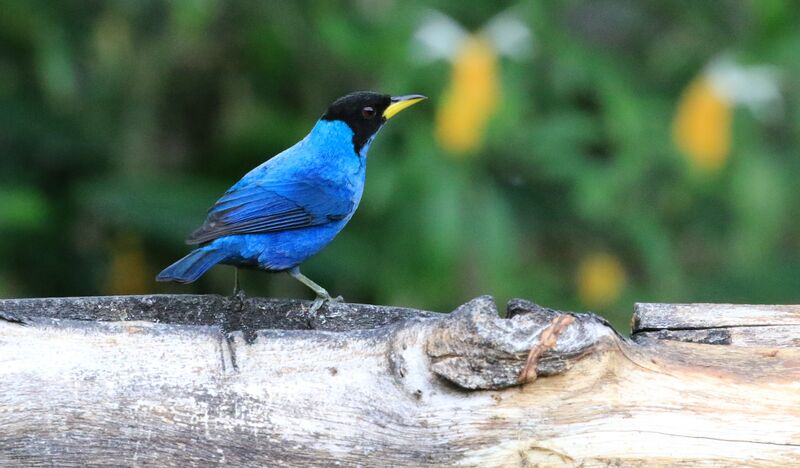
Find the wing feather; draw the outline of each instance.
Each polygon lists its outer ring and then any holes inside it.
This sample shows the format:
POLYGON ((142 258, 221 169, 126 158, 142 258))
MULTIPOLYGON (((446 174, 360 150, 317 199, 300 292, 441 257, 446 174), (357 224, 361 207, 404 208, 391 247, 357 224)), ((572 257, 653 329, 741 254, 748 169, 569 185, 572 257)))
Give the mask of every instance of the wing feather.
POLYGON ((202 244, 227 235, 262 233, 282 231, 324 224, 346 217, 355 208, 352 199, 331 186, 306 182, 281 181, 271 184, 262 181, 262 183, 234 187, 223 195, 209 211, 206 221, 201 227, 194 231, 186 242, 190 244, 202 244))

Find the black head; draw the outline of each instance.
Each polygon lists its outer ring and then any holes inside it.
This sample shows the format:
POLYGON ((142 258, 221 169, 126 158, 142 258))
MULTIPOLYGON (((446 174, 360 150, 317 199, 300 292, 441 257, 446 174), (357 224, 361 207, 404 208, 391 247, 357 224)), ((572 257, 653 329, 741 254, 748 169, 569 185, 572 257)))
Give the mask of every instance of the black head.
POLYGON ((380 128, 387 121, 383 114, 391 103, 391 96, 372 92, 361 91, 349 94, 334 101, 322 117, 323 120, 339 120, 345 122, 354 133, 353 142, 356 152, 360 151, 363 146, 380 128))
POLYGON ((357 154, 366 143, 381 127, 387 120, 402 110, 426 98, 419 95, 414 95, 395 97, 373 92, 361 91, 349 94, 334 101, 322 117, 323 120, 337 120, 345 122, 354 133, 353 140, 354 148, 357 154))

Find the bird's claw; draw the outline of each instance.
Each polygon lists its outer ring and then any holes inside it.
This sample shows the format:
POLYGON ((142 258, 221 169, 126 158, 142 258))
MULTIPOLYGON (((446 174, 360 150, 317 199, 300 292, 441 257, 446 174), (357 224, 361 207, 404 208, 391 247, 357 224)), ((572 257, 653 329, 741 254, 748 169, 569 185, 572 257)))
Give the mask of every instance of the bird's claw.
POLYGON ((332 297, 329 294, 324 296, 317 296, 309 310, 309 315, 316 315, 317 311, 324 305, 331 302, 342 303, 344 300, 342 296, 332 297))
POLYGON ((327 299, 323 297, 318 296, 314 301, 311 306, 309 310, 309 315, 314 316, 326 301, 327 299))
POLYGON ((315 315, 322 306, 327 302, 331 301, 333 299, 329 296, 325 297, 326 296, 318 296, 314 301, 309 311, 310 315, 315 315))

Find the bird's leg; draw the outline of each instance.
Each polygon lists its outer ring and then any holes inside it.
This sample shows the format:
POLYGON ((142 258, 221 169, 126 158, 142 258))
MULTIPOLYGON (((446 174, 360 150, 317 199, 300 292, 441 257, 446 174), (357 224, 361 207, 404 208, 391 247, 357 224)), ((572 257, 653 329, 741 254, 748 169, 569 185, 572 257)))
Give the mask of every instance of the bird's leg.
POLYGON ((340 302, 344 299, 340 296, 336 298, 332 298, 328 291, 301 273, 299 267, 295 267, 288 271, 290 275, 314 291, 317 296, 310 310, 313 315, 325 302, 331 301, 340 302))
POLYGON ((291 276, 296 279, 311 289, 316 293, 317 297, 326 300, 331 300, 330 294, 322 287, 304 275, 300 272, 299 267, 295 267, 288 271, 291 276))
POLYGON ((246 296, 244 290, 240 286, 239 271, 239 267, 234 267, 234 283, 233 296, 238 298, 241 300, 245 299, 246 296))

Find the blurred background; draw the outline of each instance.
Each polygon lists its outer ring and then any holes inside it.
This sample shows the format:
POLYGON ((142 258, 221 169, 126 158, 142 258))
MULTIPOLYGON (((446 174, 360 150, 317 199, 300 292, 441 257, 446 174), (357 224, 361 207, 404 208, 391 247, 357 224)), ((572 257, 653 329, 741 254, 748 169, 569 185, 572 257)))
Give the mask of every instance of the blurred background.
MULTIPOLYGON (((718 2, 609 0, 548 2, 376 1, 68 0, 58 1, 0 0, 0 297, 159 293, 231 293, 232 267, 218 266, 194 285, 156 284, 154 274, 189 251, 183 242, 223 191, 251 168, 301 139, 333 99, 353 90, 368 89, 394 94, 422 93, 431 99, 390 122, 371 149, 365 193, 359 211, 340 237, 302 268, 308 276, 350 301, 401 305, 446 311, 479 294, 493 294, 500 302, 520 296, 554 308, 598 311, 626 330, 634 301, 800 303, 800 4, 789 0, 722 1, 718 2)), ((250 295, 308 297, 308 290, 287 276, 243 272, 243 285, 250 295)))

